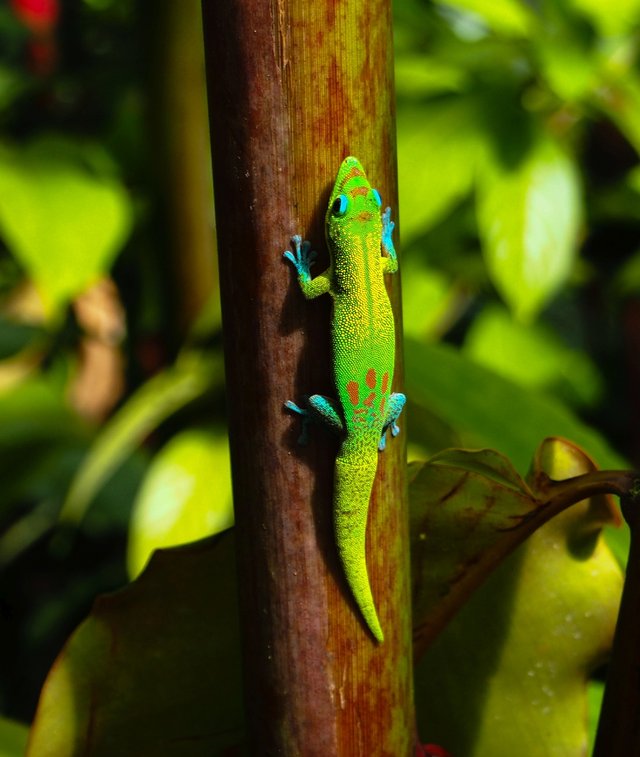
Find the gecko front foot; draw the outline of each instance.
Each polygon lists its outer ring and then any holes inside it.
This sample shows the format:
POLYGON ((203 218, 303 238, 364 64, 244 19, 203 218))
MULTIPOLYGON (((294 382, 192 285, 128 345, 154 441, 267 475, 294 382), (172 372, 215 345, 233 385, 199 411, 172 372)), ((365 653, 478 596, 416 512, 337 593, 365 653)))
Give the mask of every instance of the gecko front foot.
POLYGON ((395 223, 391 219, 391 208, 387 207, 382 215, 382 245, 389 256, 395 258, 396 254, 392 238, 392 233, 395 227, 395 223))
POLYGON ((310 250, 310 243, 306 240, 303 241, 300 235, 294 235, 291 240, 294 246, 294 252, 288 251, 283 251, 283 256, 293 264, 299 276, 302 280, 307 281, 311 278, 310 270, 314 263, 317 256, 317 252, 310 250))

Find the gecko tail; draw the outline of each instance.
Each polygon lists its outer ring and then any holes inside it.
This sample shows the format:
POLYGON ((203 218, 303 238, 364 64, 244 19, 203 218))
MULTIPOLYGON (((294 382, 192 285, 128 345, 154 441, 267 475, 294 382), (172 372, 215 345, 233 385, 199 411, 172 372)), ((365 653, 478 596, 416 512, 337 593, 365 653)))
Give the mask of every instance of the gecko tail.
POLYGON ((371 633, 378 642, 382 642, 384 638, 372 594, 368 575, 366 559, 366 534, 370 499, 377 466, 377 450, 376 456, 366 460, 359 456, 355 459, 342 453, 336 458, 334 489, 334 527, 336 543, 340 560, 349 588, 367 626, 371 633))

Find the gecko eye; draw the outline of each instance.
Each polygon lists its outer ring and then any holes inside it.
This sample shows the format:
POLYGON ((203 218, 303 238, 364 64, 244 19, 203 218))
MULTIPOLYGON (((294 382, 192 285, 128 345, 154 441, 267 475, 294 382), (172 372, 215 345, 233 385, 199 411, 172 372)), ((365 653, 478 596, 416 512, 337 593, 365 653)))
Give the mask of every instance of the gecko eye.
POLYGON ((381 207, 382 203, 382 201, 379 192, 375 189, 371 189, 375 201, 378 207, 381 207))
POLYGON ((332 205, 331 210, 332 214, 339 217, 344 216, 347 210, 348 206, 348 199, 346 195, 340 194, 334 201, 332 205))

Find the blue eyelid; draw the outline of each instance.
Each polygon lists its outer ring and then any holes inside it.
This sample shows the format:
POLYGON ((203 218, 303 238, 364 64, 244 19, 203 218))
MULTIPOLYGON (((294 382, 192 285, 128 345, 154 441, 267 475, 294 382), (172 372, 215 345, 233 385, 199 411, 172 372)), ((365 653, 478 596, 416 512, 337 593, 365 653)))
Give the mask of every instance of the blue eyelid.
POLYGON ((382 201, 379 192, 375 189, 371 189, 372 193, 374 197, 376 203, 378 207, 382 207, 382 201))
POLYGON ((348 200, 347 195, 341 194, 334 201, 332 207, 332 213, 337 216, 344 216, 347 210, 348 204, 348 200))

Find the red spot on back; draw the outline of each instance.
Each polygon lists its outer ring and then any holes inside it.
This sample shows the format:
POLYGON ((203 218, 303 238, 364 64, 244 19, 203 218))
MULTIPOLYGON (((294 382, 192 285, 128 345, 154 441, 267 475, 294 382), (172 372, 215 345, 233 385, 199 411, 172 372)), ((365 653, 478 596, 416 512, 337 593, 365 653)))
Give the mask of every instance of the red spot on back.
POLYGON ((370 389, 374 389, 376 385, 376 372, 374 368, 370 368, 367 373, 366 378, 366 384, 370 389))
POLYGON ((383 394, 381 401, 380 408, 380 414, 384 419, 385 413, 386 395, 385 397, 383 394))
POLYGON ((384 393, 386 393, 388 387, 389 379, 389 373, 385 372, 382 378, 382 382, 381 391, 384 393))
POLYGON ((375 398, 375 393, 371 392, 368 396, 364 401, 364 405, 368 407, 371 407, 375 398))
POLYGON ((358 405, 359 401, 359 384, 355 381, 349 381, 346 386, 346 389, 350 400, 353 405, 358 405))

